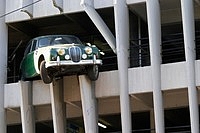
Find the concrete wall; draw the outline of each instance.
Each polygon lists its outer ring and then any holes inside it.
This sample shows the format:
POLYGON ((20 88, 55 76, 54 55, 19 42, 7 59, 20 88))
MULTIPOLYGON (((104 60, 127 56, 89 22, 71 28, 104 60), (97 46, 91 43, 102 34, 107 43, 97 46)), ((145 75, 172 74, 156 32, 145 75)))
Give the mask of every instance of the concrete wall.
MULTIPOLYGON (((60 14, 60 11, 53 5, 53 1, 51 0, 40 0, 42 1, 36 0, 27 0, 29 1, 25 3, 24 0, 17 0, 15 1, 11 0, 7 0, 6 3, 6 13, 10 13, 12 14, 7 15, 6 17, 6 21, 7 23, 12 22, 24 20, 31 19, 29 15, 26 13, 21 11, 20 7, 21 8, 32 3, 36 3, 32 5, 34 6, 29 6, 29 9, 28 9, 29 13, 33 15, 33 18, 37 18, 49 16, 56 15, 60 14), (11 13, 12 11, 13 13, 11 13), (33 9, 30 9, 31 8, 33 9), (13 12, 14 11, 16 12, 13 12)), ((62 8, 65 14, 66 13, 70 13, 83 11, 83 9, 80 5, 81 0, 55 0, 58 6, 62 8)), ((102 8, 109 7, 113 6, 112 0, 100 0, 102 1, 96 0, 94 3, 95 8, 102 8)), ((23 9, 27 9, 28 8, 23 8, 23 9)))
POLYGON ((30 18, 28 15, 28 14, 21 12, 22 11, 18 8, 21 8, 23 5, 23 0, 14 0, 16 1, 10 0, 6 0, 6 13, 10 13, 12 14, 6 16, 6 22, 18 21, 27 19, 31 19, 30 18), (16 10, 19 9, 18 11, 14 12, 13 11, 16 10), (11 13, 12 11, 13 13, 11 13))
MULTIPOLYGON (((188 87, 187 86, 185 66, 185 62, 178 62, 180 63, 164 64, 161 66, 162 76, 162 89, 163 91, 170 90, 174 90, 184 88, 188 87)), ((149 66, 147 67, 133 68, 129 69, 129 94, 147 93, 152 92, 152 85, 150 68, 149 66)), ((99 79, 96 82, 96 97, 99 98, 112 97, 119 96, 118 79, 118 75, 117 71, 112 71, 108 72, 104 72, 100 73, 99 79)), ((78 80, 79 79, 75 76, 68 77, 64 77, 64 98, 65 102, 81 101, 80 100, 80 90, 78 80)), ((46 85, 42 83, 43 82, 39 80, 37 81, 33 81, 33 104, 36 105, 41 105, 50 104, 50 98, 49 85, 46 85)), ((15 83, 11 84, 5 84, 5 100, 4 104, 5 108, 12 108, 19 107, 20 105, 20 95, 19 93, 20 87, 19 83, 15 83)), ((200 69, 195 69, 197 70, 196 75, 196 86, 200 86, 200 69)), ((200 60, 199 60, 197 61, 196 62, 196 68, 200 68, 200 60)))
MULTIPOLYGON (((28 10, 29 13, 33 15, 33 18, 37 18, 49 16, 56 15, 60 14, 60 12, 53 4, 53 0, 25 0, 27 1, 21 0, 14 0, 16 1, 10 0, 6 0, 6 13, 10 13, 10 14, 6 16, 6 21, 7 23, 25 20, 31 19, 29 15, 27 13, 20 11, 22 10, 21 8, 32 3, 36 3, 32 5, 34 6, 30 6, 27 8, 23 8, 24 11, 24 9, 28 10)), ((55 0, 56 4, 63 9, 63 13, 69 13, 82 12, 83 10, 83 9, 80 5, 81 0, 55 0)), ((112 7, 113 5, 113 0, 94 0, 94 6, 96 9, 103 8, 112 7)), ((140 3, 146 1, 144 0, 127 0, 127 3, 130 4, 140 3)))

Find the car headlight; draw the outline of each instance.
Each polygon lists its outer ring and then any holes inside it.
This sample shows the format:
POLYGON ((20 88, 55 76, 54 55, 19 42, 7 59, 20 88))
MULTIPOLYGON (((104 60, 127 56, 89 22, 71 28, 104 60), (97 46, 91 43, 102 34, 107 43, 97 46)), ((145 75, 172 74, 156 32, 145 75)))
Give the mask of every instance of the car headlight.
POLYGON ((65 53, 65 49, 61 48, 57 50, 58 54, 60 55, 64 55, 65 53))
POLYGON ((91 54, 92 52, 92 48, 91 47, 87 47, 86 46, 85 51, 87 54, 91 54))

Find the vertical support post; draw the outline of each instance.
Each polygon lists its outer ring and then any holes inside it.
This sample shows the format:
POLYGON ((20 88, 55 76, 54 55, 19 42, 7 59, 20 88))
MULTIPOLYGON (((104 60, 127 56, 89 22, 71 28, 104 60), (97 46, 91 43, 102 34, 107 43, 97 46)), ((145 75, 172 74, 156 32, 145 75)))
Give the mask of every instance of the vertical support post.
POLYGON ((20 110, 21 108, 21 113, 22 127, 23 133, 35 133, 35 123, 34 112, 32 100, 32 84, 31 82, 27 82, 19 81, 19 83, 21 86, 21 105, 20 110))
POLYGON ((130 103, 129 94, 128 79, 129 55, 129 17, 128 8, 125 0, 114 0, 114 4, 115 22, 116 38, 117 52, 118 68, 119 72, 120 92, 120 102, 121 114, 122 132, 125 133, 130 133, 132 132, 131 115, 130 103))
MULTIPOLYGON (((0 51, 1 55, 0 58, 1 62, 0 63, 0 95, 0 133, 6 133, 6 120, 5 115, 6 115, 4 107, 4 84, 6 83, 7 75, 7 59, 8 37, 8 30, 7 26, 5 22, 5 17, 1 17, 3 18, 0 18, 0 42, 1 40, 0 51)), ((0 16, 4 14, 5 14, 6 1, 2 0, 0 2, 0 16)))
POLYGON ((139 66, 142 67, 142 44, 141 37, 142 39, 141 32, 142 34, 141 29, 141 19, 142 18, 138 17, 138 33, 139 43, 138 41, 139 47, 139 66))
POLYGON ((54 127, 54 133, 65 133, 66 131, 66 111, 63 95, 64 94, 63 91, 63 80, 61 79, 58 81, 53 81, 50 85, 51 104, 52 108, 53 125, 54 127))
POLYGON ((191 130, 192 133, 199 133, 199 117, 198 98, 198 93, 196 88, 195 69, 195 60, 196 56, 195 45, 195 35, 194 16, 194 12, 193 1, 187 0, 181 0, 182 17, 183 21, 184 42, 185 48, 186 66, 187 73, 188 89, 189 106, 190 112, 191 130))
POLYGON ((85 132, 88 133, 98 133, 98 125, 97 108, 96 104, 95 89, 95 82, 91 82, 84 74, 83 76, 79 76, 80 89, 81 95, 81 99, 83 111, 84 124, 85 128, 85 132))
POLYGON ((161 55, 160 51, 161 47, 161 26, 160 13, 160 9, 159 0, 147 0, 146 3, 147 9, 148 27, 149 32, 149 36, 151 63, 152 80, 153 86, 153 97, 154 107, 155 123, 155 127, 156 133, 163 133, 165 132, 164 125, 164 116, 163 101, 161 87, 161 55))

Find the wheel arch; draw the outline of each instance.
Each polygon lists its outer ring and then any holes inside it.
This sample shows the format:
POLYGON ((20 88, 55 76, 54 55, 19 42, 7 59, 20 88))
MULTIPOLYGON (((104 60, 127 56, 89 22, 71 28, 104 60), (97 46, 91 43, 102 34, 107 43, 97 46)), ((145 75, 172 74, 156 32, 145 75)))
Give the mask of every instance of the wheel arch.
POLYGON ((44 55, 40 55, 40 56, 38 60, 38 66, 37 67, 40 72, 40 65, 43 60, 45 60, 44 55))

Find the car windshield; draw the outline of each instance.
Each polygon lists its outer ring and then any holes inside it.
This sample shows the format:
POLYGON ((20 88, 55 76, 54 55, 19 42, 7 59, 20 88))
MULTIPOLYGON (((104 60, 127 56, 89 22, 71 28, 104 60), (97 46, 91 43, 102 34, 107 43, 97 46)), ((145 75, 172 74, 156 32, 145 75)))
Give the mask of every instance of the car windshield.
POLYGON ((37 46, 41 47, 53 45, 60 44, 74 44, 72 43, 77 44, 82 44, 81 42, 77 37, 73 36, 48 36, 46 37, 40 38, 38 41, 39 45, 37 46))

